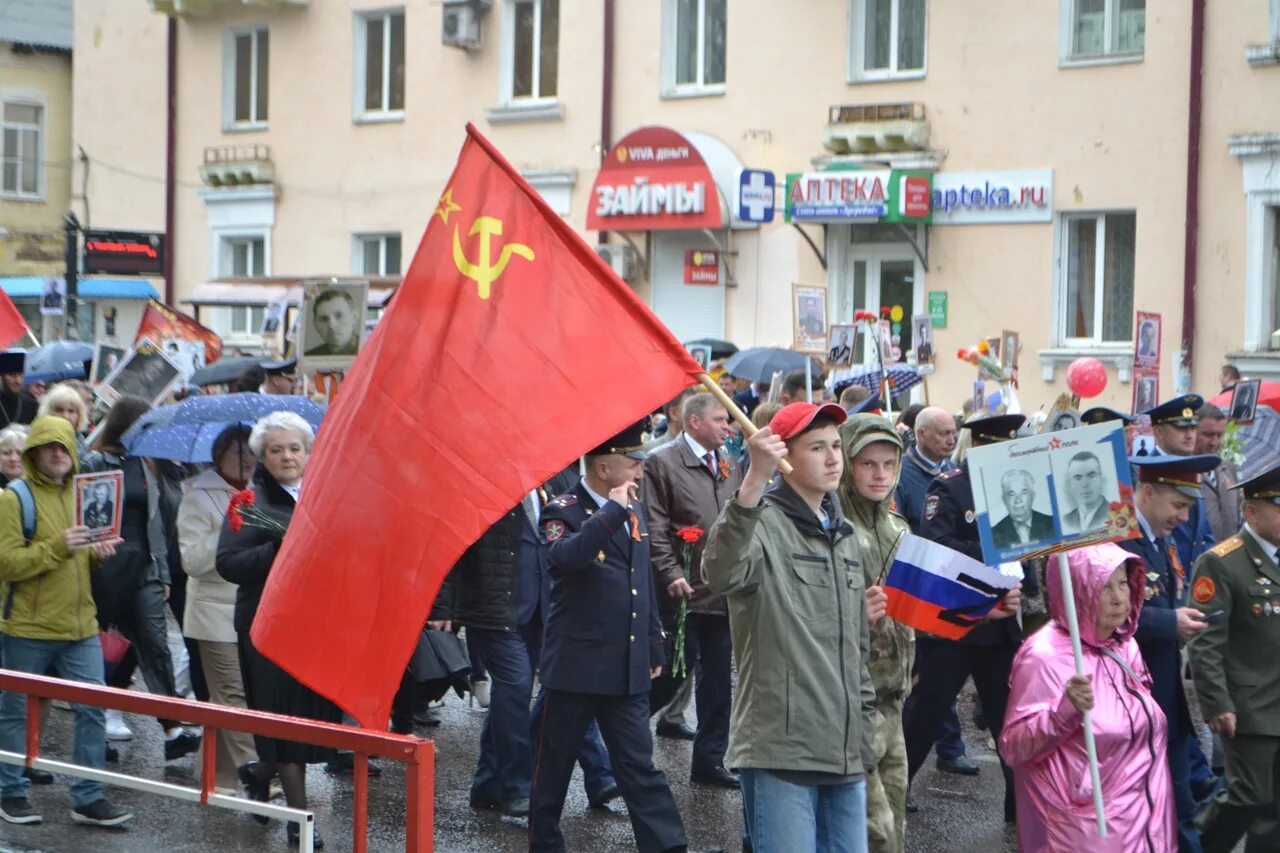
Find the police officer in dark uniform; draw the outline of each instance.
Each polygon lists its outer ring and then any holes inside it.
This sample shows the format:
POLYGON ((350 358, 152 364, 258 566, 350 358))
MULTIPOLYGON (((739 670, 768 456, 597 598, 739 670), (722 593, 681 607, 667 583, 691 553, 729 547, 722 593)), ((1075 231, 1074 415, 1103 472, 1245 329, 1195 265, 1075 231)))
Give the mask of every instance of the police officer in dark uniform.
POLYGON ((1195 806, 1190 777, 1190 743, 1194 735, 1181 673, 1181 645, 1204 630, 1206 623, 1196 609, 1180 606, 1187 583, 1186 572, 1171 536, 1176 528, 1186 520, 1200 495, 1201 475, 1218 467, 1221 458, 1213 455, 1185 456, 1161 456, 1131 457, 1136 473, 1135 503, 1141 536, 1118 543, 1122 548, 1142 558, 1147 567, 1146 597, 1135 636, 1152 679, 1152 693, 1168 720, 1167 751, 1177 814, 1180 853, 1200 853, 1201 846, 1194 824, 1195 806))
POLYGON ((1201 710, 1211 729, 1223 736, 1227 768, 1227 790, 1199 817, 1205 853, 1229 853, 1247 832, 1246 853, 1280 850, 1280 660, 1275 653, 1280 646, 1280 563, 1277 558, 1280 535, 1280 464, 1237 486, 1243 491, 1245 523, 1238 533, 1223 541, 1200 558, 1194 569, 1191 597, 1194 606, 1205 614, 1211 626, 1188 648, 1201 710))
MULTIPOLYGON (((904 732, 907 749, 909 778, 913 778, 941 734, 944 715, 951 706, 968 676, 973 678, 992 735, 998 743, 1007 704, 1012 661, 1023 634, 1015 619, 1007 618, 1016 614, 1021 595, 1020 589, 1007 594, 987 622, 972 629, 962 640, 954 641, 917 632, 917 684, 913 687, 910 705, 904 717, 904 732)), ((919 535, 979 561, 983 560, 967 463, 932 480, 923 505, 919 535)), ((1013 439, 1026 419, 1021 415, 1005 415, 974 419, 964 425, 975 447, 1013 439)), ((1005 819, 1010 823, 1016 818, 1012 772, 1001 760, 1005 781, 1005 819)))
MULTIPOLYGON (((1158 455, 1188 456, 1194 454, 1197 429, 1199 418, 1197 413, 1204 404, 1203 398, 1194 394, 1187 394, 1169 400, 1141 413, 1150 418, 1158 455)), ((1198 557, 1215 544, 1208 520, 1208 514, 1204 501, 1201 496, 1190 509, 1187 518, 1179 524, 1172 535, 1172 542, 1183 566, 1190 568, 1198 557)), ((1185 594, 1178 602, 1186 604, 1185 594)))
POLYGON ((586 455, 586 474, 573 489, 549 502, 540 516, 540 531, 548 546, 552 584, 540 672, 544 695, 535 760, 530 821, 530 851, 564 851, 559 822, 574 761, 592 719, 597 720, 614 765, 615 776, 630 817, 637 847, 643 853, 686 850, 684 827, 664 774, 653 765, 649 714, 650 682, 665 666, 664 641, 652 581, 647 526, 636 494, 643 475, 642 424, 635 425, 586 455))

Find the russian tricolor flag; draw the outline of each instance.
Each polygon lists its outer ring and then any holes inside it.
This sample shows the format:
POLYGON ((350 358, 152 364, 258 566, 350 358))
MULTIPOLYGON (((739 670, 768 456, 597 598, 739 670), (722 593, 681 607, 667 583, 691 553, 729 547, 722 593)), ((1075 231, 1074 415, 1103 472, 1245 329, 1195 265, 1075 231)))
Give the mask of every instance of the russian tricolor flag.
POLYGON ((1003 594, 1017 585, 1021 579, 1000 572, 949 548, 913 535, 905 535, 884 582, 888 600, 888 615, 913 628, 935 635, 958 640, 986 617, 1003 594))

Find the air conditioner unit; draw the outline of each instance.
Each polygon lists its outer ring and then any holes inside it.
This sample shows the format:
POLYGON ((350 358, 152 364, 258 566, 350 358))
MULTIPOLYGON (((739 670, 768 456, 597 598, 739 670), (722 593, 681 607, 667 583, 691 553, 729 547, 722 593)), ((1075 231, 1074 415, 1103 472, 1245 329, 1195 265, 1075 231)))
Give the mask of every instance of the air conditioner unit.
POLYGON ((490 0, 443 0, 442 43, 468 50, 478 50, 482 47, 481 32, 481 23, 491 4, 490 0))
POLYGON ((612 244, 595 247, 596 251, 622 281, 630 282, 634 280, 636 271, 636 251, 627 245, 612 244))

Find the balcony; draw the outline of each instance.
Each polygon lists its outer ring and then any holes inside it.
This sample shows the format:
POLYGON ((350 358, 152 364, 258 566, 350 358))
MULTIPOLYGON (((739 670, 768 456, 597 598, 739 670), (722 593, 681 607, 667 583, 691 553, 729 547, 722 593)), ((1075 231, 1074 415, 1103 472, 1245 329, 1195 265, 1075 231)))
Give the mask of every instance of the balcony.
POLYGON ((925 117, 925 105, 917 103, 844 105, 830 107, 828 123, 823 132, 823 146, 834 155, 867 155, 927 150, 930 142, 930 126, 925 117))
POLYGON ((199 178, 207 187, 218 188, 273 185, 275 177, 270 146, 262 144, 205 147, 204 152, 204 162, 198 169, 199 178))
POLYGON ((175 17, 200 16, 215 14, 222 10, 243 6, 275 8, 292 7, 306 7, 310 5, 310 0, 148 0, 152 11, 175 17))

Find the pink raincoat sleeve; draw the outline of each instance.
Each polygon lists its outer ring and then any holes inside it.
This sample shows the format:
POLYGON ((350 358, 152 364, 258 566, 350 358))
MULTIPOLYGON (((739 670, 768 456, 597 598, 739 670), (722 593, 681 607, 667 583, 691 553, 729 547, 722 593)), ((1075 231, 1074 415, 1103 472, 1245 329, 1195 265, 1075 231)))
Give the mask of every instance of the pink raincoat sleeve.
POLYGON ((1015 769, 1039 761, 1058 749, 1069 737, 1083 727, 1083 715, 1065 696, 1065 684, 1074 673, 1072 660, 1027 654, 1014 669, 1007 713, 1001 737, 1001 756, 1010 767, 1015 769))

